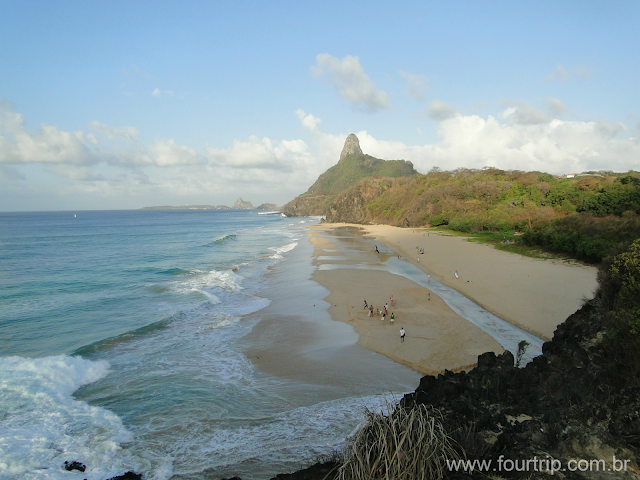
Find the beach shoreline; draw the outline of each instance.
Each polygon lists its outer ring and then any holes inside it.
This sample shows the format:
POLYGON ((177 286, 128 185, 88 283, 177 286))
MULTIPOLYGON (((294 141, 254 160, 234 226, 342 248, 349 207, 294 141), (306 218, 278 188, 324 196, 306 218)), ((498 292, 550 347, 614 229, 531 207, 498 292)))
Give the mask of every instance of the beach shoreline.
POLYGON ((360 234, 386 245, 390 251, 380 253, 398 255, 437 281, 455 290, 490 312, 512 324, 544 340, 551 340, 556 327, 580 307, 584 299, 591 297, 597 286, 595 267, 571 264, 558 260, 540 260, 500 251, 488 245, 468 242, 466 237, 452 236, 435 231, 402 228, 385 225, 324 224, 308 227, 312 231, 325 231, 340 228, 353 228, 362 229, 360 234))
POLYGON ((352 326, 358 334, 358 344, 370 350, 377 352, 422 374, 437 375, 445 370, 454 371, 468 370, 476 365, 478 356, 488 351, 498 354, 503 352, 503 347, 490 335, 455 312, 427 286, 421 285, 411 279, 393 272, 388 262, 392 260, 388 252, 375 253, 374 246, 359 230, 361 226, 340 226, 336 228, 321 225, 308 228, 311 241, 315 245, 314 258, 315 271, 312 278, 331 292, 326 298, 332 319, 352 326), (371 317, 364 306, 364 299, 375 308, 371 317), (382 322, 382 313, 385 303, 389 306, 386 318, 382 322), (400 341, 400 327, 406 331, 405 342, 400 341), (390 324, 391 313, 395 316, 394 323, 390 324), (391 306, 392 294, 397 303, 391 306))

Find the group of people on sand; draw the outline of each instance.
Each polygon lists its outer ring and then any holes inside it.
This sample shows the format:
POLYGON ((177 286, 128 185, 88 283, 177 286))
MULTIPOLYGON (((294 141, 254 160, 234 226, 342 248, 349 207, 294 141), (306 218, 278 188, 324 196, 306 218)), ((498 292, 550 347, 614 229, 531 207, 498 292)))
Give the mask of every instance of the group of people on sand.
MULTIPOLYGON (((386 317, 389 312, 389 302, 393 307, 396 303, 396 299, 392 294, 389 301, 383 306, 382 310, 376 308, 376 314, 382 314, 381 319, 382 324, 385 325, 386 317)), ((374 307, 368 303, 366 299, 364 299, 364 309, 368 311, 368 316, 373 318, 373 313, 374 307)), ((395 321, 395 317, 394 312, 390 312, 389 324, 393 325, 395 321)), ((401 342, 404 342, 405 330, 401 327, 400 334, 401 338, 401 342)))

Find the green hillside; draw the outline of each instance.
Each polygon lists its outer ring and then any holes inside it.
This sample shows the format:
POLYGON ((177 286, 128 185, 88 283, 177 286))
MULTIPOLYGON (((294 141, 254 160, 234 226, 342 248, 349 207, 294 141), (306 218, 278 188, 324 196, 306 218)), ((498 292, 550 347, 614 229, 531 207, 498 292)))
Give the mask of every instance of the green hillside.
POLYGON ((366 154, 351 154, 342 159, 335 165, 319 176, 318 180, 312 185, 306 193, 314 195, 323 194, 337 194, 353 185, 358 181, 369 176, 388 177, 393 177, 410 176, 417 173, 414 169, 412 163, 402 160, 381 160, 366 154))
POLYGON ((360 180, 369 177, 389 177, 393 178, 411 176, 417 173, 411 162, 402 160, 382 160, 366 154, 358 153, 347 155, 335 165, 319 176, 317 180, 306 193, 301 195, 283 207, 283 212, 288 216, 325 215, 334 197, 350 187, 360 180))
POLYGON ((479 170, 459 169, 448 172, 435 168, 427 174, 396 178, 364 178, 332 199, 327 216, 329 222, 378 223, 409 227, 426 226, 442 226, 462 232, 489 232, 522 233, 518 238, 519 243, 541 246, 549 250, 568 253, 575 257, 594 262, 601 260, 618 242, 628 242, 640 236, 640 174, 633 172, 625 174, 602 172, 566 179, 539 172, 505 171, 493 168, 479 170))

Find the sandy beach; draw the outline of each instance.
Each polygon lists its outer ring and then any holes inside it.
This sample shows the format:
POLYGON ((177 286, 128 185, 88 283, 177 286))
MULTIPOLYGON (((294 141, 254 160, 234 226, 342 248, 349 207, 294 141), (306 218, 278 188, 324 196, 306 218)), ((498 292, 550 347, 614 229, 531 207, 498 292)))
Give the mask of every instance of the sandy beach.
MULTIPOLYGON (((328 233, 339 231, 353 231, 353 237, 371 238, 368 249, 358 261, 381 262, 388 255, 399 255, 439 282, 453 288, 503 319, 545 340, 551 339, 556 327, 579 308, 584 298, 591 298, 597 286, 596 268, 557 260, 540 260, 500 251, 488 245, 469 242, 465 238, 427 230, 414 230, 382 225, 365 226, 338 224, 325 224, 311 227, 317 258, 328 258, 324 244, 328 233), (377 243, 381 254, 376 254, 373 248, 377 243)), ((475 332, 467 322, 466 329, 449 319, 454 318, 432 294, 428 306, 411 299, 413 317, 421 328, 428 328, 438 332, 437 336, 443 355, 434 353, 428 358, 423 357, 417 363, 424 370, 437 370, 443 365, 462 364, 462 357, 454 360, 451 356, 463 356, 460 351, 500 351, 491 342, 475 332), (461 336, 459 328, 468 335, 461 336)), ((338 276, 318 271, 314 278, 333 292, 330 297, 341 298, 366 295, 367 289, 361 287, 381 283, 388 287, 390 281, 373 275, 369 272, 341 270, 338 276)), ((336 306, 330 310, 335 320, 353 323, 361 337, 360 344, 395 359, 399 355, 396 348, 381 348, 374 332, 362 327, 361 318, 348 316, 336 306)), ((422 299, 428 292, 410 289, 395 277, 391 289, 398 299, 396 285, 402 284, 412 298, 422 299)), ((421 355, 404 351, 402 356, 405 364, 412 365, 421 355)), ((387 297, 375 286, 370 301, 379 302, 387 297)), ((407 305, 399 302, 398 309, 407 305)))
POLYGON ((489 335, 454 312, 432 291, 406 278, 385 271, 385 261, 391 256, 389 252, 375 253, 374 244, 362 235, 362 231, 355 227, 347 229, 320 226, 311 228, 311 243, 315 245, 314 262, 317 269, 312 278, 332 292, 326 298, 332 318, 352 325, 358 334, 358 345, 382 354, 423 374, 438 374, 446 369, 456 371, 470 368, 475 365, 478 355, 490 351, 501 353, 503 349, 500 344, 489 335), (372 317, 364 307, 365 300, 375 308, 372 317), (388 303, 388 313, 383 323, 381 313, 388 303), (406 331, 405 341, 401 343, 400 334, 401 327, 406 331), (390 304, 392 294, 396 301, 395 305, 390 304), (392 325, 390 318, 391 313, 396 317, 392 325))
MULTIPOLYGON (((596 268, 566 263, 559 260, 539 260, 499 251, 487 245, 468 242, 465 238, 432 231, 413 230, 381 225, 369 226, 338 224, 323 224, 308 227, 312 256, 308 270, 317 289, 310 286, 303 277, 293 278, 302 268, 284 265, 270 274, 272 304, 258 313, 261 320, 245 339, 247 356, 263 371, 279 376, 317 384, 346 386, 353 382, 354 375, 370 385, 385 370, 385 379, 400 374, 377 357, 368 357, 361 349, 380 354, 421 374, 438 374, 445 370, 457 371, 471 368, 476 365, 478 355, 490 351, 501 354, 503 347, 491 334, 457 313, 427 286, 434 281, 454 289, 504 320, 544 340, 550 340, 556 327, 579 308, 582 298, 591 296, 596 287, 596 268), (391 264, 417 266, 416 273, 432 280, 419 284, 407 277, 392 272, 391 264), (344 329, 322 320, 326 317, 351 326, 344 329), (375 308, 372 317, 364 306, 364 300, 375 308), (383 323, 381 313, 386 303, 389 310, 383 323), (400 328, 406 331, 405 342, 400 339, 400 328), (349 364, 350 372, 343 371, 341 365, 349 364), (391 305, 392 294, 397 302, 391 305), (391 312, 395 318, 391 324, 391 312)), ((411 379, 402 375, 401 383, 407 384, 411 379)))

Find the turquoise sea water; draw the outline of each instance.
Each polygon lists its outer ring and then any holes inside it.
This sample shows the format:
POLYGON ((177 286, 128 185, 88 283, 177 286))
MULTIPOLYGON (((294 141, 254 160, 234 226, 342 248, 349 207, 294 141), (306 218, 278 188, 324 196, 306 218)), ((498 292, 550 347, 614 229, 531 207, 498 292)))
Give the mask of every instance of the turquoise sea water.
MULTIPOLYGON (((270 478, 341 444, 362 419, 362 406, 382 407, 386 400, 365 390, 354 397, 353 388, 320 394, 323 386, 297 383, 261 373, 244 355, 239 341, 258 323, 260 310, 272 301, 263 292, 268 291, 270 267, 282 272, 295 268, 296 292, 307 291, 319 308, 324 294, 309 282, 311 249, 302 226, 318 221, 259 215, 254 211, 96 211, 29 213, 0 213, 0 478, 17 479, 103 479, 132 470, 143 474, 146 479, 190 478, 200 479, 239 475, 246 479, 270 478), (61 467, 65 461, 79 461, 87 465, 86 473, 68 472, 61 467)), ((387 383, 387 391, 408 388, 397 381, 387 383)))

